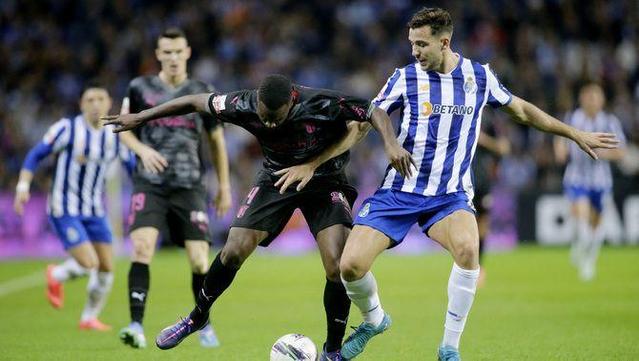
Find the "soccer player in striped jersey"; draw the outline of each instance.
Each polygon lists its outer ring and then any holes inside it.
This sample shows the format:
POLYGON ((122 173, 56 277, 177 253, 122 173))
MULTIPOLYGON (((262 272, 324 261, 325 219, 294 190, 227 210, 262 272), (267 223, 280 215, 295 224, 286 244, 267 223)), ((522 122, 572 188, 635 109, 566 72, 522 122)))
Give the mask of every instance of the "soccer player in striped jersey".
POLYGON ((51 126, 40 143, 31 149, 26 158, 19 176, 14 205, 15 211, 21 216, 24 212, 24 206, 30 196, 29 191, 34 172, 39 162, 48 155, 55 154, 57 158, 52 187, 48 198, 47 211, 51 223, 71 258, 58 265, 49 265, 46 272, 48 282, 47 297, 54 308, 61 308, 63 304, 63 293, 62 282, 89 274, 86 304, 81 316, 80 329, 106 331, 112 328, 97 319, 104 305, 113 283, 112 264, 112 236, 103 205, 105 174, 110 164, 119 158, 130 171, 134 167, 135 159, 127 148, 120 143, 118 136, 113 134, 111 126, 102 126, 100 117, 108 114, 112 101, 106 89, 96 83, 89 83, 83 92, 80 102, 81 114, 73 118, 63 118, 51 126))
MULTIPOLYGON (((472 203, 473 187, 470 167, 479 134, 481 113, 484 106, 500 107, 520 123, 572 139, 586 152, 596 159, 594 148, 611 148, 617 144, 614 135, 606 133, 588 133, 566 125, 527 102, 511 94, 498 80, 489 66, 480 64, 452 51, 450 47, 453 25, 449 12, 438 8, 425 8, 415 13, 409 24, 409 38, 416 61, 394 72, 373 103, 390 113, 400 108, 402 114, 398 140, 411 155, 417 169, 407 178, 389 167, 378 191, 361 206, 343 253, 340 264, 341 275, 350 299, 361 311, 364 321, 346 340, 340 353, 344 359, 352 359, 361 353, 369 340, 390 327, 392 318, 384 311, 380 302, 376 280, 370 270, 375 258, 385 250, 401 243, 411 226, 417 222, 426 234, 450 252, 454 261, 448 284, 448 303, 443 340, 438 351, 439 360, 459 360, 459 340, 474 298, 479 271, 478 254, 478 231, 472 203)), ((339 144, 326 150, 335 151, 334 155, 344 147, 339 144)), ((352 143, 359 137, 350 137, 352 143)))
MULTIPOLYGON (((600 248, 604 240, 603 230, 600 226, 605 197, 611 192, 613 183, 610 166, 610 161, 620 160, 624 154, 624 148, 597 150, 600 161, 594 161, 578 150, 575 144, 568 144, 561 139, 556 139, 555 146, 558 160, 563 163, 568 159, 563 181, 566 196, 571 202, 571 210, 577 226, 577 234, 571 248, 571 260, 578 269, 580 278, 585 281, 591 280, 595 275, 595 268, 600 248)), ((614 133, 621 144, 625 144, 625 137, 618 119, 613 115, 604 111, 605 98, 603 90, 598 84, 590 83, 582 87, 579 94, 579 101, 580 107, 566 116, 566 123, 574 127, 585 131, 614 133)))

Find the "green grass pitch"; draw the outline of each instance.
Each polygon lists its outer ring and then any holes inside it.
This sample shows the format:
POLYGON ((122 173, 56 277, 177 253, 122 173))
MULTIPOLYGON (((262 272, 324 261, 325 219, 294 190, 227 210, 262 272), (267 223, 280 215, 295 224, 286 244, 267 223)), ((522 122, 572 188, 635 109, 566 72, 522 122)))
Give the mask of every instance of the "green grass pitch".
MULTIPOLYGON (((102 317, 103 321, 115 327, 110 333, 81 332, 76 327, 85 296, 86 279, 67 283, 65 308, 58 311, 49 307, 44 296, 44 284, 0 296, 0 360, 267 360, 271 345, 280 335, 296 332, 308 335, 321 347, 324 335, 324 313, 321 299, 324 282, 322 268, 317 253, 294 258, 257 254, 247 261, 232 286, 214 307, 213 322, 222 344, 218 349, 204 349, 199 346, 197 337, 191 337, 173 350, 161 351, 153 344, 157 332, 191 309, 190 273, 184 252, 164 251, 157 254, 151 269, 151 288, 146 312, 145 327, 149 348, 137 351, 123 346, 117 336, 117 330, 129 322, 126 289, 128 261, 118 260, 114 289, 102 317)), ((569 265, 567 249, 553 248, 521 247, 513 252, 488 254, 485 265, 488 272, 485 286, 478 291, 462 341, 462 356, 465 361, 486 360, 639 360, 639 247, 604 248, 596 279, 590 283, 579 283, 574 269, 569 265)), ((421 256, 382 255, 374 267, 385 309, 393 316, 394 324, 389 331, 373 340, 359 360, 435 360, 436 348, 441 339, 446 302, 446 287, 451 261, 447 255, 441 253, 421 256)), ((0 285, 44 270, 45 261, 4 262, 0 266, 0 285)), ((349 325, 357 325, 362 318, 353 306, 349 325)))

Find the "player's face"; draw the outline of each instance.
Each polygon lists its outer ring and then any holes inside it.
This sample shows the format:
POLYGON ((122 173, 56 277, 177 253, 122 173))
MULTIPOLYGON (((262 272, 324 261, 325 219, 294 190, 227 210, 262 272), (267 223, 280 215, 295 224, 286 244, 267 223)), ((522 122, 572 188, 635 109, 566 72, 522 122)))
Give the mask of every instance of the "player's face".
POLYGON ((440 68, 443 60, 443 54, 450 44, 450 35, 444 32, 436 36, 433 36, 430 26, 423 26, 418 28, 410 28, 408 38, 412 48, 412 54, 420 64, 421 68, 426 71, 431 70, 436 70, 440 68))
POLYGON ((600 112, 603 108, 605 102, 605 98, 602 90, 600 86, 596 85, 586 85, 580 92, 579 99, 580 105, 587 113, 591 115, 595 115, 600 112))
POLYGON ((93 124, 100 124, 100 118, 107 115, 112 105, 112 101, 107 91, 102 88, 88 88, 83 94, 80 103, 80 108, 85 119, 93 124))
POLYGON ((262 102, 258 100, 257 114, 260 119, 265 126, 269 128, 274 128, 280 125, 285 122, 288 117, 288 115, 293 104, 293 98, 289 102, 283 105, 277 110, 271 110, 262 102))
POLYGON ((191 49, 188 45, 186 38, 177 38, 173 39, 169 38, 160 38, 158 42, 158 46, 156 50, 156 56, 161 65, 162 72, 170 76, 181 76, 186 74, 187 69, 186 64, 191 55, 191 49))

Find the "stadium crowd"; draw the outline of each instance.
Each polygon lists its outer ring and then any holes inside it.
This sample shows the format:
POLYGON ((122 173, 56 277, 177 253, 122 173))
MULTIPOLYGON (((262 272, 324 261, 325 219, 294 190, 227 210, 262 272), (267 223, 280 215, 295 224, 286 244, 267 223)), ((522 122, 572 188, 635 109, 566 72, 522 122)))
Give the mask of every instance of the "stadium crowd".
MULTIPOLYGON (((77 101, 84 82, 97 77, 109 87, 116 103, 111 112, 117 112, 128 82, 137 75, 156 73, 159 69, 154 53, 156 36, 167 26, 181 26, 187 34, 193 53, 189 66, 191 76, 210 83, 222 92, 256 86, 263 75, 274 72, 286 74, 299 84, 338 89, 372 99, 394 69, 412 61, 405 23, 412 12, 425 4, 406 0, 355 1, 211 0, 176 1, 138 0, 51 0, 33 1, 2 0, 0 7, 0 189, 12 191, 25 153, 42 135, 48 126, 61 117, 77 112, 77 101)), ((477 0, 465 1, 432 2, 450 10, 456 25, 452 48, 465 56, 489 63, 510 90, 560 118, 575 105, 576 91, 584 81, 593 80, 602 83, 608 97, 608 108, 620 119, 629 142, 629 154, 616 170, 618 187, 636 191, 639 183, 639 5, 636 1, 477 0)), ((560 190, 562 166, 555 163, 552 151, 552 139, 514 124, 499 113, 488 112, 497 130, 512 141, 512 153, 503 160, 496 182, 517 192, 533 189, 560 190)), ((261 156, 254 138, 233 125, 226 128, 233 183, 241 193, 248 187, 261 156)), ((368 151, 354 151, 349 172, 356 183, 368 189, 378 184, 386 163, 377 135, 365 139, 368 151)), ((37 186, 43 191, 47 184, 41 181, 37 186)))

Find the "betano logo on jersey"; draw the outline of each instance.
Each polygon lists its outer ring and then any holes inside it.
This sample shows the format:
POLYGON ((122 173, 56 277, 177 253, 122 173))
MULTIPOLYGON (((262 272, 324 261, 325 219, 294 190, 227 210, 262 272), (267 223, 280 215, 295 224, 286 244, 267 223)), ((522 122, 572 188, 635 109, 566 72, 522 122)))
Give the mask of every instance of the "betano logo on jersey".
POLYGON ((441 114, 464 115, 470 115, 474 113, 474 106, 460 105, 431 104, 431 103, 427 101, 422 103, 422 110, 421 114, 425 116, 429 116, 433 114, 441 114))

